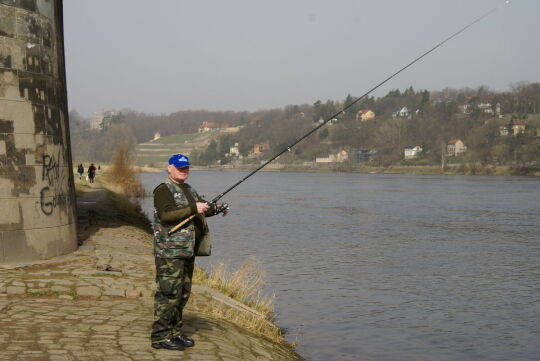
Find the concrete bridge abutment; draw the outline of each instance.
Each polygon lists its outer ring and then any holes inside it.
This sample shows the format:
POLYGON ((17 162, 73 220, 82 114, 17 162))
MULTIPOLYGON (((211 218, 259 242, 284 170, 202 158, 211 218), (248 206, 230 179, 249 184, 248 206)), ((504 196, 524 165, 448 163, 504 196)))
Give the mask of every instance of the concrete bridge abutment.
POLYGON ((76 207, 70 147, 63 36, 62 0, 0 0, 0 263, 6 263, 45 259, 71 252, 77 248, 76 225, 76 207))

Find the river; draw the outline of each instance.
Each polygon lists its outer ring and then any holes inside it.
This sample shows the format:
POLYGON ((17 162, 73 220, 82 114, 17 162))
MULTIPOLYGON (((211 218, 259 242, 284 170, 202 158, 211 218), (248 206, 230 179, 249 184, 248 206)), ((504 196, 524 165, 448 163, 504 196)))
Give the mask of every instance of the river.
MULTIPOLYGON (((277 294, 276 312, 278 325, 288 330, 287 340, 301 343, 296 351, 308 361, 361 360, 387 361, 512 360, 539 360, 540 353, 540 181, 534 178, 518 177, 393 175, 373 174, 261 172, 248 179, 224 198, 232 206, 229 215, 210 218, 209 223, 213 236, 213 256, 198 260, 203 267, 221 260, 237 268, 249 255, 255 255, 263 264, 268 277, 267 290, 277 294)), ((188 182, 209 200, 247 174, 242 172, 192 171, 188 182)), ((150 191, 165 178, 165 173, 143 173, 141 178, 146 189, 150 191)), ((145 211, 151 212, 152 198, 146 198, 143 205, 145 211)))

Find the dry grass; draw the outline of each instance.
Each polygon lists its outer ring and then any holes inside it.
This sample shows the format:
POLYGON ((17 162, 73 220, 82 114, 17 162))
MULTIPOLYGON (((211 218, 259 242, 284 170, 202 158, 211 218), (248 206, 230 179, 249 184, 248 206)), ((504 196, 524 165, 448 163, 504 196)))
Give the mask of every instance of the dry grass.
POLYGON ((111 165, 108 169, 105 176, 106 180, 111 186, 112 190, 118 193, 135 198, 144 197, 145 193, 140 180, 136 174, 136 170, 131 166, 129 148, 126 144, 120 144, 116 150, 113 156, 111 165))
POLYGON ((281 344, 286 344, 283 338, 283 330, 272 323, 275 298, 275 294, 269 297, 263 295, 262 290, 265 284, 265 274, 261 264, 255 257, 249 257, 237 270, 230 272, 225 264, 220 262, 216 265, 207 273, 206 271, 196 267, 194 277, 195 282, 215 289, 228 296, 248 306, 258 312, 249 312, 237 310, 228 306, 220 307, 211 307, 210 313, 215 316, 230 320, 256 333, 281 344))
POLYGON ((245 304, 263 314, 267 319, 271 319, 274 308, 275 294, 269 297, 262 295, 262 290, 265 283, 265 273, 260 263, 255 257, 251 256, 235 271, 230 272, 225 264, 221 262, 214 266, 208 274, 203 270, 198 270, 195 276, 198 282, 218 290, 224 294, 245 304))

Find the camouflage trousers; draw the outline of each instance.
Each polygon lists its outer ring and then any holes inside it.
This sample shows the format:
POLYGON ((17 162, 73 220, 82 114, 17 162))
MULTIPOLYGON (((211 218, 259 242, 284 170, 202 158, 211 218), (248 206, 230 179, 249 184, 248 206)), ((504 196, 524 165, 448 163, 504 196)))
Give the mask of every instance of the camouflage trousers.
POLYGON ((195 258, 183 259, 161 258, 155 257, 156 269, 156 276, 157 288, 154 299, 154 321, 152 329, 151 338, 151 342, 159 342, 170 339, 181 333, 183 309, 187 303, 191 292, 192 278, 195 258))

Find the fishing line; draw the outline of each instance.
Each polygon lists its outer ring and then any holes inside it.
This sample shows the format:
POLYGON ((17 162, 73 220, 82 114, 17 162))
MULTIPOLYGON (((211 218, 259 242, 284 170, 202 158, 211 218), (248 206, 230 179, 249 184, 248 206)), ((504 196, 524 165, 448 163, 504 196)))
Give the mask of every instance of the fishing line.
MULTIPOLYGON (((215 203, 225 195, 277 158, 286 152, 291 150, 291 148, 327 124, 327 123, 341 114, 358 102, 402 72, 446 43, 462 33, 498 10, 501 5, 499 5, 484 14, 446 38, 442 41, 391 75, 387 78, 370 89, 362 95, 341 110, 330 116, 326 120, 292 143, 244 177, 226 190, 214 198, 210 203, 215 203)), ((506 0, 504 4, 509 4, 510 0, 506 0)))
MULTIPOLYGON (((503 5, 507 5, 511 2, 507 0, 502 4, 496 7, 495 7, 452 34, 410 62, 370 89, 341 110, 330 116, 320 124, 299 138, 268 160, 220 194, 210 201, 209 204, 215 204, 224 196, 253 175, 283 154, 288 151, 303 140, 321 128, 333 119, 344 113, 348 109, 366 97, 371 93, 389 81, 393 78, 445 44, 495 12, 503 5)), ((170 230, 169 234, 175 231, 194 217, 194 214, 192 217, 188 218, 170 230)), ((228 205, 226 204, 218 208, 219 212, 228 209, 228 205)))

